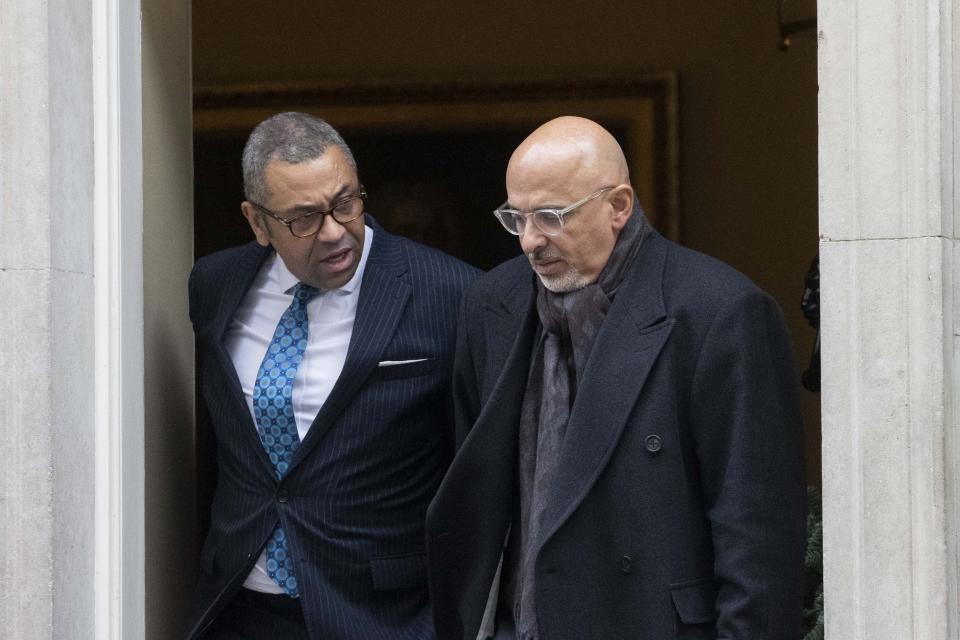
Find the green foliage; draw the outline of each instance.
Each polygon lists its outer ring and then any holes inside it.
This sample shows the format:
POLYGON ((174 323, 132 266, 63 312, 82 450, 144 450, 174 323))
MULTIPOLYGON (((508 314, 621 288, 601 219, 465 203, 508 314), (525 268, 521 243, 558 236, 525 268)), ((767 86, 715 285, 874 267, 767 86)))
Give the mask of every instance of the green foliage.
POLYGON ((803 640, 823 640, 824 636, 823 568, 822 505, 822 495, 816 487, 808 487, 807 542, 805 560, 805 592, 803 618, 803 640))

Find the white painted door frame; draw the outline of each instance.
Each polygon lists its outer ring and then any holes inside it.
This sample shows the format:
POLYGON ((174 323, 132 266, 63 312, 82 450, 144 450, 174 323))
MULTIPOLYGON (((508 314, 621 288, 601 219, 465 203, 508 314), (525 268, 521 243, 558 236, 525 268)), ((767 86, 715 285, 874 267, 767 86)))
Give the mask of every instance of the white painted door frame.
POLYGON ((95 638, 106 640, 144 638, 145 564, 144 515, 144 461, 143 264, 143 206, 141 68, 141 16, 139 0, 92 0, 93 17, 94 137, 95 379, 95 638))
MULTIPOLYGON (((823 306, 824 455, 827 628, 830 637, 855 639, 901 638, 958 638, 960 447, 955 407, 954 342, 958 333, 954 303, 954 175, 957 165, 955 89, 956 21, 950 0, 841 0, 820 3, 820 155, 823 306), (902 307, 902 314, 880 314, 873 292, 902 307)), ((96 638, 114 640, 144 638, 144 415, 143 224, 141 18, 139 0, 92 0, 94 61, 95 261, 96 638)))

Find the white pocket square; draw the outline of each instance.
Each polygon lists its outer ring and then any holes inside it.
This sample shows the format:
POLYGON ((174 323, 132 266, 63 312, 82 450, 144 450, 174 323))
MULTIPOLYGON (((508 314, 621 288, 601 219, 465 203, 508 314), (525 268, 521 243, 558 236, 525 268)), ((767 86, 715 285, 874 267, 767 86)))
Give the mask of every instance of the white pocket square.
POLYGON ((385 360, 378 363, 378 367, 388 367, 409 364, 426 361, 429 358, 418 358, 420 359, 398 360, 385 360))

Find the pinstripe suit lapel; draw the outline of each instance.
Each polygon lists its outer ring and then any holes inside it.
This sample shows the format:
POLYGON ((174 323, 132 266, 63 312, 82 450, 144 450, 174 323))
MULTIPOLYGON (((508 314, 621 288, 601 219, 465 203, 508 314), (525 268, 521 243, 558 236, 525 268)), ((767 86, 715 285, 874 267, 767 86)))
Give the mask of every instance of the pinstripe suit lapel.
POLYGON ((226 381, 226 391, 235 407, 238 415, 242 417, 239 429, 240 437, 248 440, 248 444, 257 454, 271 478, 275 476, 273 467, 260 441, 259 436, 250 414, 234 364, 224 344, 225 334, 244 296, 251 285, 264 261, 272 252, 271 247, 263 247, 255 243, 249 243, 238 261, 230 279, 224 281, 221 291, 221 299, 218 305, 218 314, 209 329, 210 333, 208 337, 221 372, 219 379, 226 381))
POLYGON ((291 471, 315 447, 376 368, 397 327, 409 298, 411 289, 407 276, 407 265, 396 237, 375 226, 376 231, 363 277, 352 335, 343 369, 329 396, 317 415, 301 445, 297 450, 291 464, 291 471))
POLYGON ((231 277, 222 283, 221 298, 217 306, 218 310, 215 320, 210 328, 219 345, 222 346, 222 340, 244 296, 251 285, 264 261, 273 251, 271 247, 264 247, 252 242, 245 246, 234 270, 230 271, 231 277))

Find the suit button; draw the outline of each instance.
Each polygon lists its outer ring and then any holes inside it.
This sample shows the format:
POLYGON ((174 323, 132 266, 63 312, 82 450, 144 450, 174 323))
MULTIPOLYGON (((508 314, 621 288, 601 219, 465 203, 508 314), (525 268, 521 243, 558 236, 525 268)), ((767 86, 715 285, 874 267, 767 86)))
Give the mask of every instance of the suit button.
POLYGON ((650 434, 645 439, 645 446, 649 453, 656 453, 660 451, 662 447, 662 440, 660 436, 655 434, 650 434))
POLYGON ((287 503, 289 500, 289 496, 288 492, 284 489, 280 489, 277 494, 277 498, 278 502, 283 503, 287 503))
POLYGON ((633 563, 632 558, 628 555, 623 555, 619 560, 619 567, 620 571, 624 573, 630 573, 633 569, 633 563))

